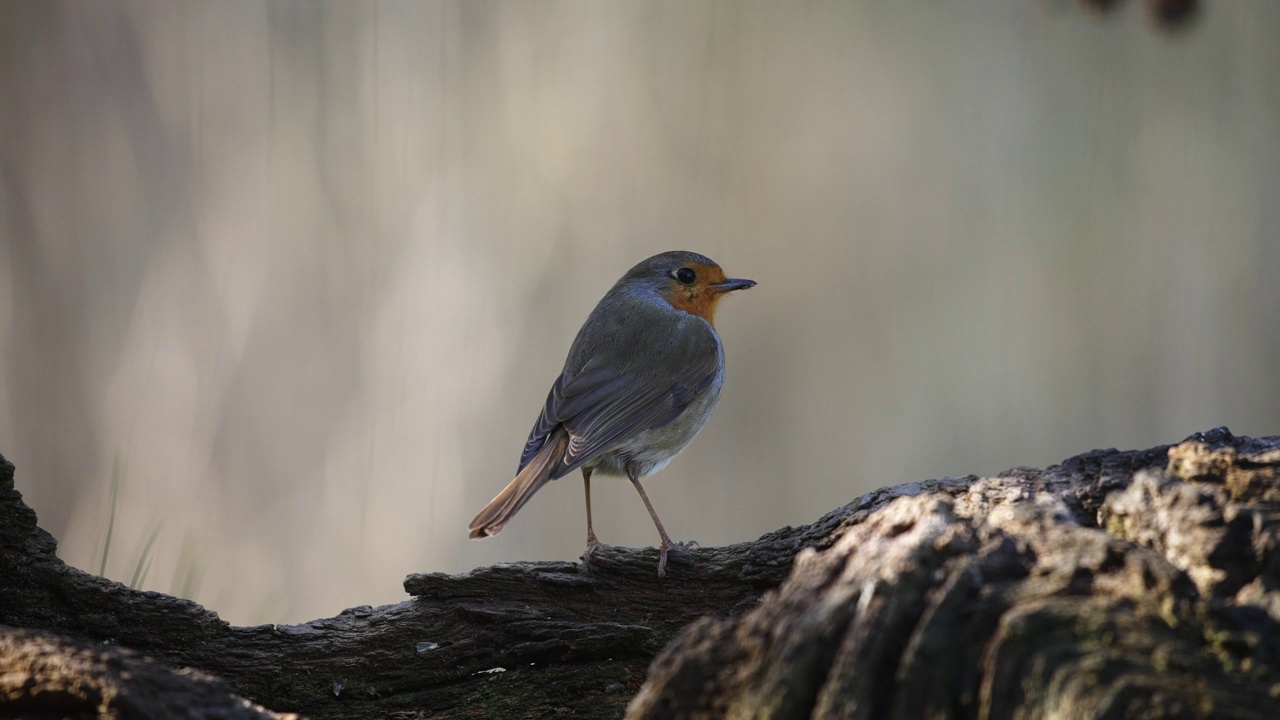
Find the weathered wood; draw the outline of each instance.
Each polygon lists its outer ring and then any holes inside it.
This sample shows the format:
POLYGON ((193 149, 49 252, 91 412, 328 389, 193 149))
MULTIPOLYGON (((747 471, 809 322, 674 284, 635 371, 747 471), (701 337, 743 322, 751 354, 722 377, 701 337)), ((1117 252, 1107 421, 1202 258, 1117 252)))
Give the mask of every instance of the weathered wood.
POLYGON ((795 553, 805 546, 828 546, 847 520, 837 512, 812 525, 776 531, 755 542, 672 555, 665 581, 656 578, 657 551, 599 546, 589 571, 574 562, 507 563, 458 575, 411 575, 403 583, 414 599, 390 606, 353 608, 335 617, 298 625, 233 627, 195 603, 156 593, 140 592, 64 565, 56 556, 56 541, 42 530, 13 487, 13 466, 0 460, 0 624, 45 630, 62 635, 131 648, 179 667, 195 667, 224 679, 238 693, 271 708, 320 718, 411 717, 431 712, 433 717, 539 718, 566 713, 581 717, 619 717, 644 678, 647 665, 680 628, 706 613, 733 615, 751 607, 763 591, 785 578, 795 553))
POLYGON ((177 670, 142 657, 127 649, 70 640, 44 632, 0 627, 0 716, 27 718, 125 717, 144 718, 198 717, 207 720, 288 720, 298 716, 273 713, 236 696, 224 682, 193 669, 177 670))
POLYGON ((1042 472, 1022 469, 896 500, 853 527, 827 552, 803 551, 789 579, 751 611, 737 618, 700 620, 684 630, 653 664, 649 681, 631 704, 629 718, 1012 718, 1017 717, 1280 718, 1280 574, 1275 550, 1280 533, 1280 439, 1248 440, 1218 429, 1171 449, 1137 453, 1093 452, 1042 472))
MULTIPOLYGON (((665 580, 655 578, 656 551, 601 547, 589 570, 568 562, 504 564, 459 575, 411 575, 404 584, 414 599, 391 606, 358 608, 308 624, 236 628, 189 601, 129 589, 66 566, 13 487, 13 466, 0 462, 0 623, 75 637, 63 652, 82 652, 104 641, 224 679, 214 690, 237 694, 274 710, 318 717, 620 717, 628 704, 631 717, 955 717, 959 718, 1056 717, 1280 717, 1280 562, 1275 551, 1280 531, 1280 438, 1249 440, 1218 429, 1176 447, 1133 452, 1096 451, 1046 470, 1016 469, 995 478, 951 478, 881 489, 800 528, 784 528, 751 543, 674 555, 665 580)), ((31 637, 0 629, 4 644, 22 645, 26 666, 32 666, 31 637)), ((0 678, 14 670, 13 655, 0 650, 0 678)), ((24 686, 31 692, 52 680, 35 673, 24 686)), ((147 717, 113 707, 107 717, 147 717)))

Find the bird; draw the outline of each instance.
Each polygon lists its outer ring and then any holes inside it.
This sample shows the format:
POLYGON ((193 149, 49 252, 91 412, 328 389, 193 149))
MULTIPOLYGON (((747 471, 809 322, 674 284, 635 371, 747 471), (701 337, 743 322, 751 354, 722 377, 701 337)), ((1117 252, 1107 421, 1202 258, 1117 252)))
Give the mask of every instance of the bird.
POLYGON ((482 539, 499 534, 508 522, 544 484, 580 469, 583 478, 587 521, 587 548, 582 558, 587 565, 599 544, 591 519, 591 481, 593 474, 626 476, 637 490, 660 535, 658 577, 664 577, 669 550, 686 550, 697 543, 673 543, 640 482, 666 466, 704 427, 718 402, 724 380, 724 350, 714 322, 719 301, 728 293, 756 286, 755 280, 727 277, 719 265, 705 256, 688 250, 659 253, 635 265, 618 280, 593 309, 572 343, 560 375, 555 379, 523 449, 514 479, 469 523, 469 538, 482 539))

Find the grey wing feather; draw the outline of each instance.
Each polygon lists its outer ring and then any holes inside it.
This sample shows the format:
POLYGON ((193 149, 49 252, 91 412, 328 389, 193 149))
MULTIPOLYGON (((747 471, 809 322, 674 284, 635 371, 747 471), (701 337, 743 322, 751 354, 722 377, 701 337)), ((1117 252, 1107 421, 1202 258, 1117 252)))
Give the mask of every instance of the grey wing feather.
POLYGON ((627 438, 646 430, 663 426, 677 418, 694 399, 711 385, 719 371, 718 353, 699 353, 699 360, 692 363, 672 382, 655 387, 644 379, 589 365, 575 375, 562 374, 553 385, 542 412, 529 437, 520 464, 521 469, 534 457, 557 426, 563 425, 570 434, 570 442, 563 460, 552 472, 551 478, 561 477, 627 438))
POLYGON ((609 391, 614 374, 602 368, 594 368, 589 365, 573 376, 567 370, 559 376, 553 384, 540 415, 529 435, 517 471, 522 470, 537 454, 553 431, 563 422, 562 418, 578 412, 582 408, 601 402, 609 391))

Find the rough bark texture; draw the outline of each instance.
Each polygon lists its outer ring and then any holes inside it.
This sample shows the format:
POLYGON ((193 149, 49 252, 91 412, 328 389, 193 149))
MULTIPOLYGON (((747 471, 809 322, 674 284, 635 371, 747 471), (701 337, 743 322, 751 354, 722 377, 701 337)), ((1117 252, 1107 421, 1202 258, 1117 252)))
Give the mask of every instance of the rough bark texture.
POLYGON ((317 717, 464 717, 468 718, 617 717, 827 717, 1280 717, 1280 479, 1280 438, 1250 440, 1216 429, 1175 447, 1132 452, 1096 451, 1045 470, 1017 469, 995 478, 952 478, 877 490, 805 527, 782 529, 751 543, 699 550, 672 559, 665 582, 655 578, 656 551, 601 547, 589 571, 568 562, 504 564, 459 575, 412 575, 404 583, 413 599, 393 606, 351 609, 334 618, 293 626, 231 627, 193 602, 129 589, 65 566, 13 487, 13 466, 0 460, 0 623, 46 632, 0 629, 0 717, 22 711, 28 716, 187 717, 258 717, 266 711, 247 705, 232 692, 275 710, 317 717), (164 666, 199 669, 226 682, 189 672, 171 673, 164 666), (40 714, 46 700, 62 710, 40 714), (157 658, 148 662, 123 647, 157 658))
POLYGON ((293 715, 274 714, 235 695, 226 683, 192 669, 177 670, 142 657, 129 650, 65 639, 48 633, 12 628, 0 628, 0 716, 31 718, 76 718, 119 717, 148 718, 197 717, 209 720, 253 720, 297 718, 293 715))
POLYGON ((1233 438, 1224 428, 1198 436, 1167 451, 1089 453, 1044 471, 1017 469, 996 478, 960 480, 877 507, 865 498, 852 507, 864 517, 825 552, 802 551, 787 582, 741 617, 695 621, 654 662, 649 680, 630 706, 630 718, 920 718, 925 717, 1280 718, 1280 591, 1280 567, 1275 550, 1280 531, 1280 439, 1233 438))

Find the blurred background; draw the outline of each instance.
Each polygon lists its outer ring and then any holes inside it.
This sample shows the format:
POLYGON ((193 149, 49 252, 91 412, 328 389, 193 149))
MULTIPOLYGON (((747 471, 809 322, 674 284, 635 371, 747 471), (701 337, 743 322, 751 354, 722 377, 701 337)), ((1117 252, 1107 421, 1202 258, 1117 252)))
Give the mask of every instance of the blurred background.
MULTIPOLYGON (((192 597, 237 624, 307 621, 357 604, 399 601, 406 572, 463 570, 500 561, 577 558, 586 540, 579 480, 548 485, 495 540, 466 541, 468 520, 511 478, 526 436, 577 329, 602 293, 636 261, 668 249, 697 249, 760 286, 727 299, 718 315, 729 367, 721 408, 696 443, 646 486, 672 536, 718 546, 809 521, 879 485, 1053 463, 1096 447, 1147 447, 1226 423, 1239 434, 1280 434, 1280 2, 1209 2, 1198 22, 1181 32, 1155 32, 1135 3, 1101 19, 1066 1, 736 3, 4 1, 0 6, 0 452, 17 465, 18 485, 71 564, 138 586, 192 597)), ((651 547, 658 538, 634 490, 622 479, 595 483, 595 524, 604 543, 651 547)))

